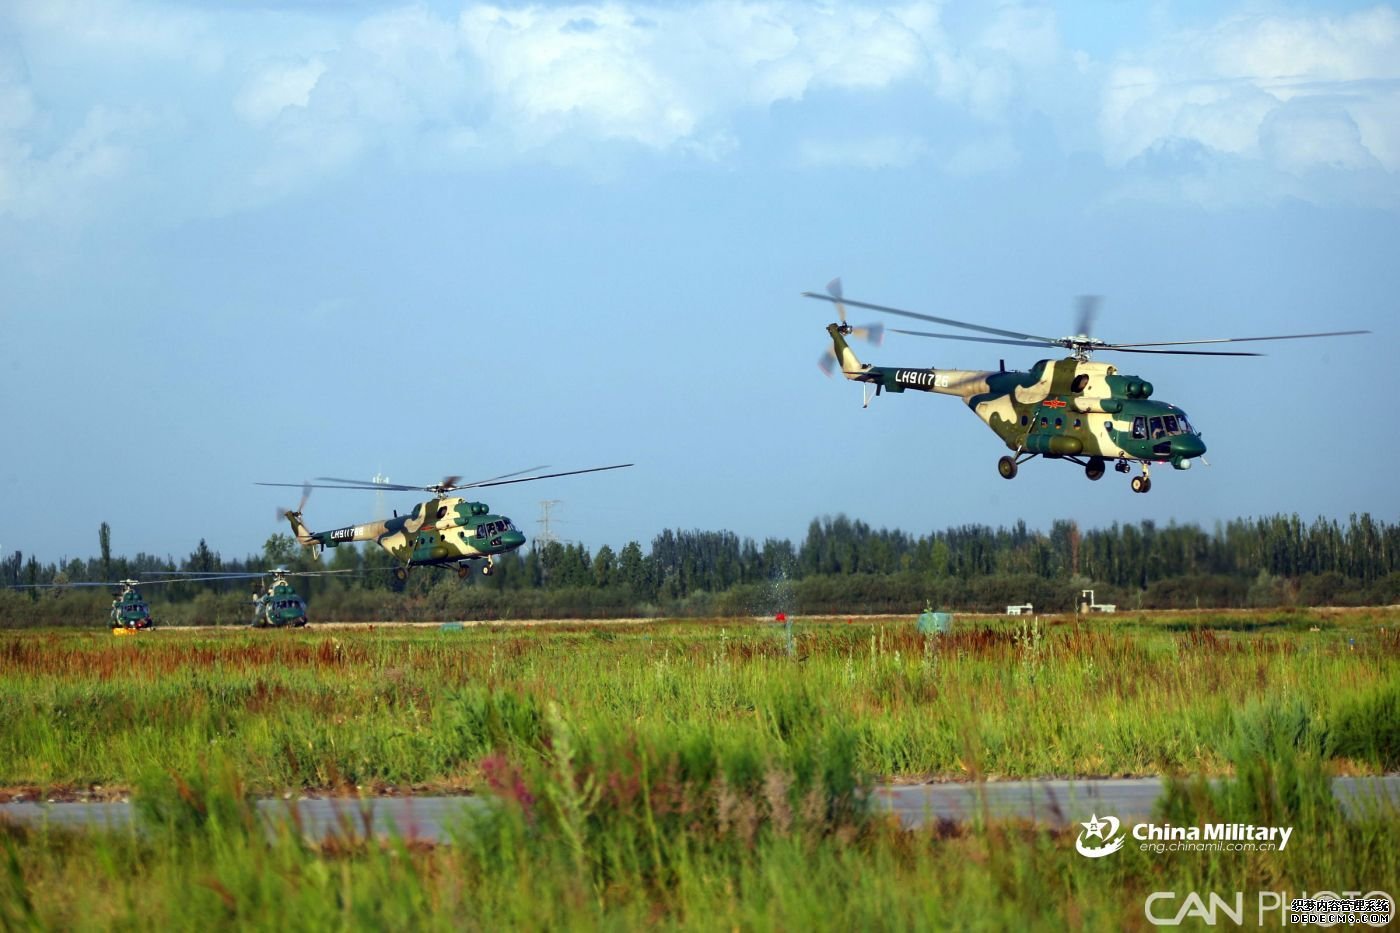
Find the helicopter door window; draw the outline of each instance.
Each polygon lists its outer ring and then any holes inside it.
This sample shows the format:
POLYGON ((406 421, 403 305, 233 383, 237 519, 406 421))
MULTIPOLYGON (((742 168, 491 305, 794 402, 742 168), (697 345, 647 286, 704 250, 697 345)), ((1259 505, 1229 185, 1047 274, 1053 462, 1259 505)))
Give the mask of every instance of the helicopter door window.
POLYGON ((1046 416, 1041 416, 1040 421, 1040 427, 1044 428, 1048 427, 1048 420, 1046 416))
POLYGON ((1172 415, 1166 415, 1163 420, 1166 433, 1173 435, 1181 434, 1181 429, 1177 418, 1172 415))
POLYGON ((1055 425, 1056 429, 1063 429, 1063 420, 1060 416, 1055 419, 1055 425))
POLYGON ((1028 417, 1024 414, 1020 416, 1020 425, 1025 427, 1028 423, 1028 417))
POLYGON ((1136 416, 1133 421, 1132 435, 1134 439, 1145 439, 1147 436, 1146 430, 1147 424, 1145 417, 1141 416, 1136 416))
POLYGON ((1154 416, 1150 420, 1151 435, 1153 439, 1158 439, 1164 436, 1165 432, 1163 426, 1162 418, 1154 416))

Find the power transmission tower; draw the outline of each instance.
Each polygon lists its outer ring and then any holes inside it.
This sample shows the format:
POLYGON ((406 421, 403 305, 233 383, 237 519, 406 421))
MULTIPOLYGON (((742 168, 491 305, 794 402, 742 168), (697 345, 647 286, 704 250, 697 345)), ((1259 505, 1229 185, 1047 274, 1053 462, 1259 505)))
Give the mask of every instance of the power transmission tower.
MULTIPOLYGON (((377 490, 375 498, 375 519, 381 521, 386 518, 385 499, 385 493, 381 490, 377 490)), ((378 472, 372 477, 371 482, 377 485, 384 485, 390 483, 390 478, 382 474, 382 472, 378 472)))
POLYGON ((554 499, 540 500, 541 516, 537 523, 541 529, 535 539, 537 543, 541 547, 558 540, 551 527, 551 510, 556 506, 561 504, 562 500, 554 499))

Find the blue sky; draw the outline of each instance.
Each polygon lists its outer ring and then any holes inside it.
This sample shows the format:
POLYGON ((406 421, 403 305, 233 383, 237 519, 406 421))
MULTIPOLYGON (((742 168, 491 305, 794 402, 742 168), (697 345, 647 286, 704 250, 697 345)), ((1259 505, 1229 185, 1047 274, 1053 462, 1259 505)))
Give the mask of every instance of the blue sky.
MULTIPOLYGON (((95 553, 99 521, 111 522, 116 551, 186 555, 202 537, 231 557, 258 550, 292 498, 252 483, 385 473, 398 483, 486 477, 541 463, 563 470, 634 460, 631 471, 500 488, 483 498, 532 533, 542 499, 560 499, 558 533, 597 548, 680 526, 799 538, 812 517, 839 512, 920 533, 962 523, 1168 521, 1203 523, 1251 514, 1398 516, 1392 419, 1400 258, 1400 11, 1373 4, 608 3, 492 6, 19 0, 0 9, 0 385, 10 427, 0 478, 0 547, 51 559, 95 553), (1104 294, 1097 335, 1124 342, 1367 328, 1372 337, 1271 344, 1259 360, 1120 357, 1203 430, 1211 467, 1160 472, 1149 496, 1132 495, 1116 473, 1092 485, 1071 465, 1033 461, 1009 484, 995 473, 1001 443, 955 399, 904 394, 860 408, 860 389, 818 373, 830 308, 799 297, 837 274, 850 296, 1035 333, 1069 332, 1075 294, 1104 294)), ((1036 352, 892 335, 866 362, 972 368, 1032 365, 1036 352)), ((368 518, 374 505, 358 493, 320 490, 306 509, 313 528, 368 518)))

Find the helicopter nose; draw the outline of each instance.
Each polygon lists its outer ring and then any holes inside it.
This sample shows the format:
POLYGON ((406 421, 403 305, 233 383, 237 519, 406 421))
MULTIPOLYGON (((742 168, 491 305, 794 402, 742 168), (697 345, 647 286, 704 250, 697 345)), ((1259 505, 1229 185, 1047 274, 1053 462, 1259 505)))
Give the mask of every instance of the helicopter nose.
POLYGON ((505 531, 501 536, 501 544, 504 548, 511 549, 517 548, 521 546, 525 543, 525 536, 521 531, 505 531))
POLYGON ((1185 460, 1202 456, 1206 451, 1206 446, 1198 434, 1185 434, 1173 437, 1171 444, 1173 459, 1179 458, 1185 460))

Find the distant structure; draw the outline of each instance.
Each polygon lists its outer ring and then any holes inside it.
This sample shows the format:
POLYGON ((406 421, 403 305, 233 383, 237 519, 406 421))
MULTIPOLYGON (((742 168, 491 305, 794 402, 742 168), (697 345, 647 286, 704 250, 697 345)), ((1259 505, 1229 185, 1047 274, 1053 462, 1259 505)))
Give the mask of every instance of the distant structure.
POLYGON ((558 537, 553 533, 551 515, 552 508, 561 504, 563 500, 553 499, 540 500, 541 516, 537 523, 540 529, 536 537, 536 544, 540 547, 558 541, 558 537))
POLYGON ((1016 616, 1033 614, 1034 610, 1032 604, 1027 603, 1019 605, 1007 605, 1005 614, 1009 616, 1016 616))
POLYGON ((1093 589, 1084 589, 1081 594, 1080 612, 1085 613, 1099 612, 1102 613, 1116 613, 1116 604, 1099 604, 1095 602, 1095 594, 1093 589))
MULTIPOLYGON (((375 520, 380 521, 387 519, 385 499, 385 493, 381 490, 375 492, 375 520)), ((378 472, 371 479, 371 483, 378 485, 387 485, 390 481, 389 477, 378 472)))

